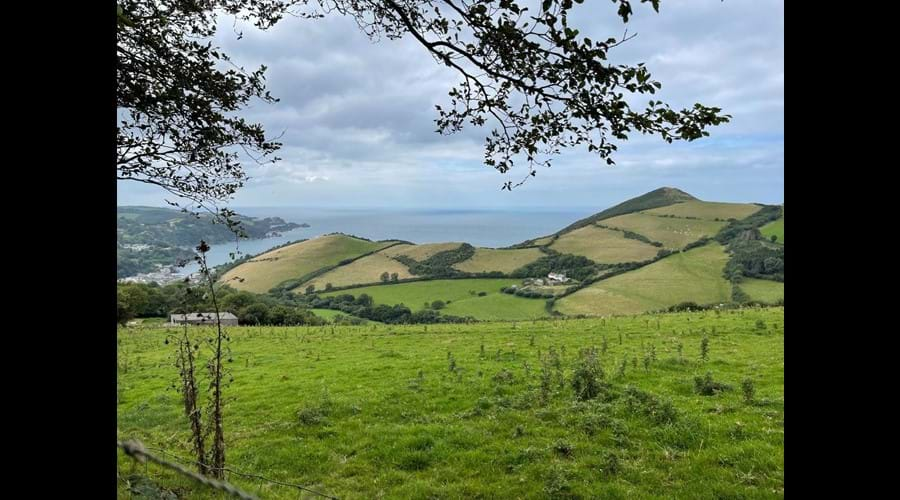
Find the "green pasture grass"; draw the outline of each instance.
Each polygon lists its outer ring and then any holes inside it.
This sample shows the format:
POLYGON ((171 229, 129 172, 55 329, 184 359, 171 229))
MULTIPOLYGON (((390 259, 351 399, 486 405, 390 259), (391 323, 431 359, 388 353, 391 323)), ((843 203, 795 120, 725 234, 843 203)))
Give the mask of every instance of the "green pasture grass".
MULTIPOLYGON (((784 309, 767 308, 587 319, 444 325, 325 327, 229 327, 229 375, 224 412, 227 466, 237 471, 306 486, 343 499, 400 498, 784 498, 784 309), (572 387, 579 350, 596 347, 605 385, 596 399, 578 401, 572 387), (732 389, 707 396, 694 392, 694 378, 707 374, 732 389), (542 358, 547 360, 551 349, 559 356, 559 368, 547 362, 548 390, 541 391, 542 358), (756 390, 752 401, 743 400, 742 380, 751 379, 756 390), (708 361, 700 360, 702 337, 710 339, 708 361), (616 373, 625 360, 624 375, 616 373)), ((127 329, 118 330, 117 439, 139 439, 146 445, 186 459, 191 456, 188 427, 179 395, 171 386, 178 381, 171 344, 163 343, 167 330, 127 329)), ((137 464, 117 450, 118 498, 131 498, 124 481, 133 474, 145 477, 184 498, 226 498, 217 492, 153 464, 137 464)), ((264 499, 313 498, 293 488, 229 473, 229 482, 264 499)), ((213 331, 208 328, 189 329, 201 346, 213 331)), ((200 348, 200 367, 209 358, 209 348, 200 348)))

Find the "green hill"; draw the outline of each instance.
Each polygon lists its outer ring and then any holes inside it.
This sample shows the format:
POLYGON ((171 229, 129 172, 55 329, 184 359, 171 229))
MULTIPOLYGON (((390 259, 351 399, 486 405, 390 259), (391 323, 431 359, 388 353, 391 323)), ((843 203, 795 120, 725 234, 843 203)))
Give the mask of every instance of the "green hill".
POLYGON ((639 269, 598 282, 556 301, 556 310, 564 314, 607 315, 620 314, 631 314, 664 309, 682 302, 693 302, 702 304, 731 301, 731 285, 723 276, 723 270, 729 256, 717 242, 705 246, 676 254, 639 269))
POLYGON ((427 307, 423 304, 439 300, 450 303, 438 312, 444 315, 469 316, 484 320, 518 320, 544 317, 552 306, 557 313, 595 315, 626 314, 663 309, 682 302, 713 303, 733 301, 732 279, 747 284, 734 292, 734 300, 760 300, 772 302, 783 297, 783 247, 760 238, 780 227, 783 243, 783 208, 767 205, 702 201, 676 188, 660 188, 571 224, 557 233, 505 249, 477 248, 461 242, 418 244, 396 241, 375 242, 344 235, 330 235, 276 249, 237 266, 226 273, 221 281, 241 290, 254 292, 291 291, 295 301, 310 301, 309 290, 327 296, 369 294, 377 305, 406 305, 414 313, 427 307), (500 286, 516 285, 518 295, 499 294, 500 286), (548 279, 549 273, 565 274, 569 280, 562 283, 548 279), (752 280, 748 278, 778 279, 782 283, 752 280))
POLYGON ((312 239, 286 246, 260 255, 228 271, 221 277, 220 281, 238 289, 259 293, 264 293, 283 282, 293 279, 303 283, 310 274, 381 249, 397 243, 396 241, 375 242, 341 234, 333 234, 312 239))

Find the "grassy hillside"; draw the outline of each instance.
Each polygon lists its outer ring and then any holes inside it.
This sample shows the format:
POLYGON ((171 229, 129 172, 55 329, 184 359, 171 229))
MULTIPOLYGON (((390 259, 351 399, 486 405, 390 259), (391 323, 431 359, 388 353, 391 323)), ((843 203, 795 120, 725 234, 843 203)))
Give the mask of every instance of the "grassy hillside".
POLYGON ((563 229, 556 234, 560 234, 600 221, 620 215, 666 206, 676 203, 697 200, 693 196, 685 192, 675 188, 663 187, 628 200, 584 219, 579 220, 563 229))
POLYGON ((356 257, 380 249, 395 242, 373 242, 344 235, 336 234, 316 238, 280 248, 260 255, 230 270, 222 276, 221 281, 237 289, 260 293, 264 293, 285 280, 300 278, 314 271, 337 264, 342 260, 356 257), (239 282, 236 277, 243 278, 239 282))
POLYGON ((451 303, 439 311, 443 314, 465 316, 472 316, 477 319, 492 320, 498 319, 519 320, 545 316, 545 300, 524 298, 499 293, 500 288, 514 284, 520 284, 522 280, 512 279, 455 279, 451 280, 435 280, 354 288, 348 290, 323 293, 323 297, 347 293, 356 297, 364 293, 370 295, 376 304, 404 304, 413 311, 425 309, 425 304, 438 300, 451 303), (478 296, 478 292, 485 292, 486 296, 478 296))
POLYGON ((764 237, 768 239, 773 235, 775 235, 777 239, 776 241, 784 245, 784 217, 782 217, 761 227, 760 231, 764 237))
MULTIPOLYGON (((316 328, 230 328, 233 382, 226 388, 225 427, 228 466, 239 471, 306 486, 342 499, 405 498, 784 498, 784 313, 783 308, 584 320, 455 325, 332 327, 316 328), (599 398, 580 403, 571 389, 579 349, 596 347, 607 385, 599 398), (694 392, 694 377, 707 373, 732 389, 708 396, 694 392), (559 372, 549 363, 547 393, 541 392, 541 366, 551 349, 560 355, 559 372), (750 377, 756 394, 750 403, 742 398, 741 381, 750 377), (709 334, 709 361, 699 360, 702 335, 709 334), (655 357, 644 369, 643 360, 652 347, 655 357), (455 367, 449 370, 448 353, 452 353, 455 367), (616 374, 625 359, 624 376, 616 374)), ((117 439, 135 438, 180 457, 190 457, 188 428, 178 393, 168 389, 178 376, 171 364, 173 346, 164 344, 165 330, 122 329, 118 333, 117 439)), ((178 492, 180 498, 211 499, 222 495, 154 464, 138 465, 118 452, 118 498, 131 498, 124 480, 132 474, 149 474, 158 485, 178 492)), ((263 499, 312 498, 291 488, 229 473, 228 480, 263 499)), ((208 331, 190 330, 201 339, 208 331)), ((200 349, 202 367, 208 350, 200 349)))
POLYGON ((387 249, 383 252, 386 256, 393 257, 399 255, 404 255, 418 261, 423 261, 440 252, 456 249, 463 243, 459 242, 448 242, 446 243, 435 243, 415 245, 404 244, 395 246, 387 249))
POLYGON ((398 261, 389 257, 382 252, 377 252, 332 270, 299 286, 295 291, 303 292, 307 286, 312 285, 318 290, 323 290, 328 282, 336 287, 340 287, 361 284, 376 283, 380 282, 382 273, 397 273, 399 279, 403 279, 413 277, 406 266, 398 261))
POLYGON ((752 204, 710 202, 693 200, 644 211, 644 213, 656 215, 670 215, 678 217, 694 217, 709 220, 726 220, 731 218, 742 219, 760 210, 762 206, 752 204))
POLYGON ((635 239, 625 238, 623 232, 589 225, 564 234, 557 239, 549 248, 562 253, 584 256, 598 263, 609 263, 638 262, 651 259, 659 252, 659 248, 635 239))
POLYGON ((774 303, 784 298, 784 283, 775 281, 751 278, 745 278, 738 286, 753 300, 770 303, 774 303))
POLYGON ((692 301, 701 304, 731 301, 731 284, 722 277, 722 272, 728 257, 722 246, 713 242, 705 246, 674 254, 648 266, 598 282, 556 301, 556 310, 564 314, 610 315, 615 314, 632 314, 646 311, 663 309, 682 302, 692 301))
POLYGON ((639 213, 634 213, 615 217, 602 221, 603 225, 618 229, 631 231, 644 236, 653 241, 661 242, 666 248, 679 249, 705 236, 713 236, 728 223, 715 221, 661 217, 639 213))
POLYGON ((476 273, 483 272, 497 271, 509 273, 525 265, 538 259, 544 255, 538 248, 520 249, 501 249, 477 248, 474 255, 470 258, 460 263, 456 264, 452 267, 460 271, 476 273))

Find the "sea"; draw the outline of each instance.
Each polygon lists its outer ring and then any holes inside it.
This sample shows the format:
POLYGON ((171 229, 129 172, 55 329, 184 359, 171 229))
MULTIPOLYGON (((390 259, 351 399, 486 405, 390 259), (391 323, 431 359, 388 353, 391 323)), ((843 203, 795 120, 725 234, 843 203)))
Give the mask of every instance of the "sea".
MULTIPOLYGON (((478 247, 500 248, 553 233, 580 219, 602 210, 596 207, 556 209, 551 208, 503 209, 344 209, 297 207, 231 207, 239 214, 258 218, 279 217, 288 222, 307 223, 310 227, 291 230, 270 238, 215 244, 207 254, 207 262, 210 267, 231 262, 233 253, 237 256, 260 253, 285 243, 337 232, 363 237, 373 240, 398 239, 420 244, 442 242, 466 242, 478 247)), ((192 273, 197 271, 196 265, 188 265, 182 273, 192 273)))

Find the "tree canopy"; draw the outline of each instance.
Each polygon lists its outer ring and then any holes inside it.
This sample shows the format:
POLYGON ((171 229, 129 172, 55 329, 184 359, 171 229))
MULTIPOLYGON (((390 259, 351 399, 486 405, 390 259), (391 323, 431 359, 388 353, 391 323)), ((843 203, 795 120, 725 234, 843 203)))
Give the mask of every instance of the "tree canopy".
MULTIPOLYGON (((122 0, 118 1, 117 68, 117 103, 119 114, 117 153, 118 178, 151 183, 200 204, 226 200, 247 180, 241 161, 272 161, 281 144, 266 136, 263 126, 246 121, 237 114, 253 99, 277 102, 265 89, 264 66, 250 73, 232 64, 227 55, 209 41, 215 32, 217 15, 224 13, 252 22, 261 29, 269 28, 286 15, 315 19, 329 14, 351 16, 364 33, 374 39, 412 37, 439 63, 453 68, 461 78, 449 91, 450 107, 437 105, 436 132, 450 135, 468 126, 489 127, 484 147, 484 163, 505 174, 519 161, 529 168, 522 181, 503 183, 509 190, 535 175, 537 166, 550 166, 551 158, 566 148, 584 146, 608 164, 614 164, 615 141, 627 140, 632 133, 657 135, 667 142, 694 140, 708 135, 707 128, 729 121, 719 108, 697 104, 679 111, 658 100, 650 100, 644 109, 632 109, 628 97, 656 93, 662 86, 642 63, 627 65, 607 63, 609 52, 631 38, 625 35, 596 41, 581 35, 575 24, 579 0, 543 0, 532 2, 509 0, 122 0)), ((634 10, 629 0, 612 0, 623 23, 627 23, 634 10)), ((640 0, 658 11, 660 0, 640 0)))

